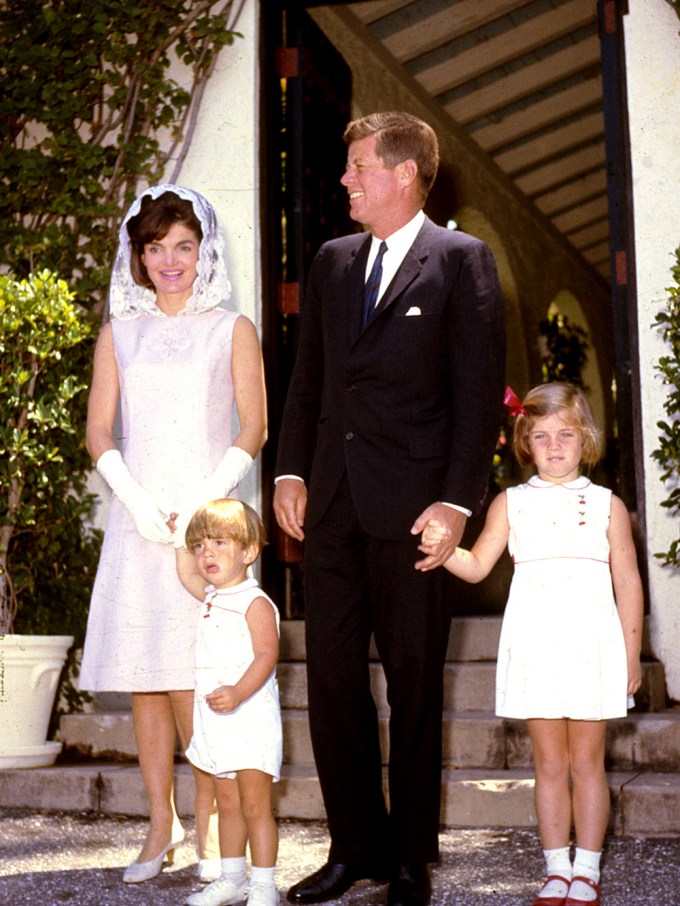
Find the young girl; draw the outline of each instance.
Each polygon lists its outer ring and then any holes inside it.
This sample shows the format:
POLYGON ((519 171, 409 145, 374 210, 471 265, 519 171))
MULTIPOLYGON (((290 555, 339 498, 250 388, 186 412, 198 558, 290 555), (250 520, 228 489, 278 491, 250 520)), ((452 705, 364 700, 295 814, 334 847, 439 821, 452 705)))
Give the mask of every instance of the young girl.
POLYGON ((275 669, 278 657, 279 637, 278 611, 272 601, 262 592, 255 579, 247 576, 248 567, 256 560, 265 541, 263 524, 250 506, 235 499, 219 499, 202 506, 190 520, 186 533, 186 550, 177 550, 178 573, 185 588, 204 603, 199 619, 196 644, 194 724, 193 735, 186 754, 193 766, 212 776, 217 801, 222 877, 187 899, 189 906, 222 906, 247 902, 249 906, 277 906, 280 901, 274 879, 279 834, 271 806, 271 783, 279 780, 282 755, 282 729, 275 669), (252 865, 249 885, 246 873, 246 843, 250 845, 252 865))
MULTIPOLYGON (((444 567, 469 583, 485 579, 507 545, 514 561, 514 574, 501 632, 496 685, 497 715, 527 720, 535 764, 535 805, 548 874, 533 906, 599 906, 600 855, 609 817, 610 799, 604 764, 606 719, 626 716, 628 695, 635 693, 641 684, 640 657, 643 612, 642 589, 628 514, 622 501, 578 472, 581 464, 592 465, 600 458, 601 439, 583 392, 563 382, 532 388, 522 403, 509 390, 512 414, 516 416, 512 448, 521 466, 533 462, 539 473, 524 484, 500 493, 490 506, 483 531, 470 551, 457 548, 444 567), (573 818, 576 836, 575 861, 571 866, 569 845, 573 818)), ((445 535, 444 527, 431 521, 422 535, 422 551, 445 535)))

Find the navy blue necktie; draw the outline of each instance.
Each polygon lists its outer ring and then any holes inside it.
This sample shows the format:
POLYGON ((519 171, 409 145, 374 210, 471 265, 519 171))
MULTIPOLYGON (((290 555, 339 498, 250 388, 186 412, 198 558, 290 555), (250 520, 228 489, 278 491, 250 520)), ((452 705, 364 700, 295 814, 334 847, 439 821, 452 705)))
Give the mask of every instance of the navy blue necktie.
POLYGON ((382 260, 387 248, 386 242, 383 240, 380 245, 370 273, 364 288, 364 302, 363 307, 362 330, 365 328, 375 309, 382 277, 382 260))

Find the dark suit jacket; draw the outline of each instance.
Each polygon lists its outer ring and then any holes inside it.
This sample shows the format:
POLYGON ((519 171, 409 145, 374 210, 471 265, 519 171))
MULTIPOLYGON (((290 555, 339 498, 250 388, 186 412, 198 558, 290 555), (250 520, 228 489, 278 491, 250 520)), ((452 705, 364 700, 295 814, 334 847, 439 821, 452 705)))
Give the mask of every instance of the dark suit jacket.
POLYGON ((427 218, 366 329, 361 331, 362 295, 371 236, 364 233, 330 241, 321 247, 311 267, 302 314, 298 354, 287 397, 279 443, 276 475, 293 474, 305 479, 309 494, 305 526, 310 529, 321 519, 346 469, 360 525, 370 534, 385 539, 403 538, 423 509, 439 500, 477 511, 483 501, 498 433, 503 392, 505 348, 503 305, 494 260, 486 244, 470 236, 436 226, 427 218))

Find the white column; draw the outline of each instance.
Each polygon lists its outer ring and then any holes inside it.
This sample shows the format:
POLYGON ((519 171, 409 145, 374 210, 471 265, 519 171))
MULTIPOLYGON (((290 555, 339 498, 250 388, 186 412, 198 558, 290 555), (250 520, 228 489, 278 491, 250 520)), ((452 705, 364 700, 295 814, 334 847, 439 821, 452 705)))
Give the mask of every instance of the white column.
MULTIPOLYGON (((248 315, 261 333, 262 313, 262 298, 260 266, 259 95, 260 86, 259 41, 259 0, 246 0, 235 28, 243 37, 236 37, 233 44, 223 48, 206 89, 189 151, 176 181, 200 192, 213 204, 225 229, 228 243, 228 268, 233 290, 229 307, 248 315)), ((258 460, 241 487, 244 498, 260 511, 260 472, 258 460)), ((168 173, 174 168, 170 163, 168 173)))
POLYGON ((670 269, 674 263, 674 251, 680 244, 680 189, 679 166, 680 129, 680 20, 666 0, 630 0, 629 13, 624 19, 633 181, 640 351, 641 395, 643 421, 647 536, 649 567, 652 645, 655 654, 664 664, 669 695, 680 701, 680 570, 660 566, 653 553, 666 550, 679 531, 678 519, 671 517, 661 503, 673 486, 660 482, 660 470, 650 456, 658 444, 657 421, 665 417, 663 404, 668 392, 653 366, 668 349, 651 325, 658 311, 665 307, 665 290, 672 282, 670 269))

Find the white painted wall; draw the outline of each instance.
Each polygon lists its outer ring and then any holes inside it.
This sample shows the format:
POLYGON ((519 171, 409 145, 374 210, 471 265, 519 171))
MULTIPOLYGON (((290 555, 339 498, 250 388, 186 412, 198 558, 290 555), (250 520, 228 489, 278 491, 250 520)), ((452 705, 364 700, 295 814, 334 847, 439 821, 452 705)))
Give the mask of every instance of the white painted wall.
MULTIPOLYGON (((258 54, 259 0, 246 0, 235 28, 243 35, 221 51, 215 70, 206 88, 190 148, 175 182, 197 190, 214 205, 227 236, 228 246, 227 261, 232 288, 229 306, 252 319, 261 335, 262 310, 260 261, 259 162, 259 61, 258 54)), ((242 497, 261 512, 260 457, 241 486, 242 497)), ((94 470, 88 488, 99 495, 100 500, 93 522, 97 526, 104 529, 110 496, 109 489, 94 470)), ((174 76, 181 84, 187 77, 179 66, 174 76)), ((175 161, 170 160, 166 172, 166 180, 175 169, 175 161)))
POLYGON ((674 251, 680 244, 680 180, 679 176, 680 116, 680 21, 671 6, 663 0, 630 0, 629 13, 624 19, 633 179, 640 349, 641 395, 643 421, 647 538, 649 557, 651 632, 654 653, 664 664, 669 695, 680 701, 680 571, 661 566, 653 557, 654 552, 666 550, 679 531, 678 521, 659 505, 672 488, 660 482, 660 470, 649 455, 658 445, 657 421, 665 416, 662 406, 667 393, 653 365, 668 349, 651 325, 657 312, 665 306, 665 288, 671 284, 670 269, 674 262, 674 251))
MULTIPOLYGON (((232 289, 230 306, 248 316, 256 325, 261 335, 262 308, 260 262, 259 107, 260 76, 259 67, 259 0, 246 0, 235 28, 243 35, 221 51, 215 70, 206 88, 191 146, 176 182, 201 192, 214 206, 226 232, 228 243, 228 266, 232 289)), ((242 496, 257 509, 261 510, 259 457, 241 487, 242 496)), ((175 166, 170 162, 167 172, 171 173, 175 166)))

